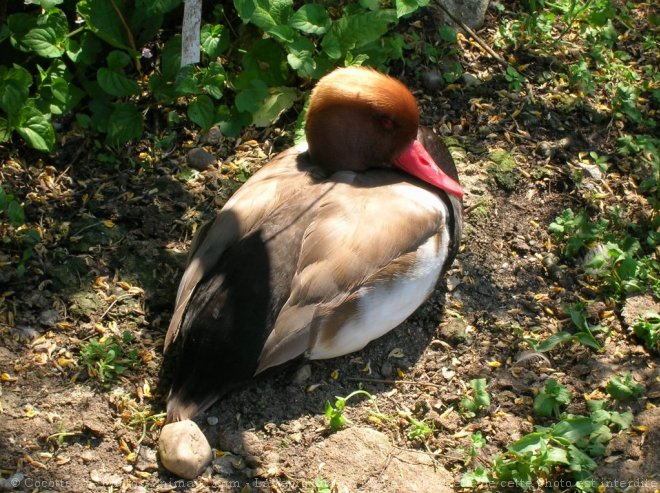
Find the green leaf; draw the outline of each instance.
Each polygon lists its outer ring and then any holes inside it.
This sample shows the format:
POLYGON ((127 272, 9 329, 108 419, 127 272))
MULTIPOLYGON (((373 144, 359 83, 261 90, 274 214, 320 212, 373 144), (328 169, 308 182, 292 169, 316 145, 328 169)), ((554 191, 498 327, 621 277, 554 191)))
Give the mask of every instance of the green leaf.
POLYGON ((534 348, 537 352, 546 352, 552 349, 557 345, 565 342, 574 340, 575 336, 572 334, 567 332, 561 331, 550 336, 534 348))
POLYGON ((0 67, 0 74, 2 74, 0 81, 0 107, 11 117, 19 113, 29 95, 29 89, 32 84, 32 77, 27 70, 19 66, 15 66, 5 72, 4 67, 0 67))
POLYGON ((637 383, 633 378, 631 373, 628 373, 625 377, 617 376, 612 377, 608 382, 606 386, 606 392, 618 401, 628 401, 643 395, 645 389, 643 385, 637 383))
POLYGON ((211 127, 214 122, 214 106, 210 97, 205 95, 199 95, 189 106, 187 112, 189 119, 204 129, 211 127))
POLYGON ((256 80, 252 80, 250 86, 244 89, 237 94, 235 101, 236 108, 241 112, 245 112, 253 114, 260 108, 264 100, 268 94, 268 89, 264 82, 258 79, 256 80))
POLYGON ((226 76, 223 66, 217 62, 211 62, 206 69, 202 71, 200 82, 203 89, 212 97, 216 99, 222 99, 226 76))
POLYGON ((101 43, 96 36, 89 32, 85 32, 81 36, 78 41, 74 39, 70 39, 67 50, 67 54, 71 60, 82 67, 92 65, 96 62, 96 59, 102 50, 101 43))
POLYGON ((161 57, 161 72, 166 81, 174 81, 179 72, 181 63, 181 37, 177 35, 173 37, 165 44, 161 57))
POLYGON ((0 143, 7 142, 10 140, 12 132, 12 127, 11 129, 7 120, 3 118, 0 118, 0 143))
POLYGON ((441 39, 444 41, 451 43, 457 43, 457 38, 456 31, 451 26, 445 24, 445 25, 441 26, 438 31, 441 39))
POLYGON ((131 103, 115 104, 108 122, 107 131, 107 140, 110 145, 122 145, 133 139, 137 139, 142 136, 143 128, 143 117, 135 105, 131 103))
POLYGON ((97 75, 97 80, 102 89, 107 93, 113 96, 120 97, 135 95, 139 93, 140 89, 136 81, 129 79, 122 73, 103 67, 98 70, 97 75))
POLYGON ((136 0, 136 5, 141 8, 143 8, 148 12, 156 14, 164 14, 174 9, 179 6, 182 2, 182 0, 136 0))
POLYGON ((13 200, 8 203, 7 209, 7 213, 9 220, 13 227, 19 227, 25 224, 25 218, 24 211, 20 204, 15 200, 13 200))
POLYGON ((196 67, 193 65, 186 65, 180 69, 175 81, 174 86, 178 95, 197 94, 200 92, 200 85, 196 75, 196 67))
POLYGON ((55 143, 55 134, 54 129, 47 116, 42 113, 32 105, 28 105, 23 107, 20 114, 20 123, 15 129, 23 139, 33 148, 42 151, 50 151, 53 147, 55 143))
POLYGON ((127 51, 138 57, 138 53, 132 48, 124 26, 120 17, 115 9, 115 7, 126 17, 126 10, 124 1, 120 0, 81 0, 77 2, 76 7, 79 14, 86 23, 87 27, 97 36, 112 46, 127 51))
POLYGON ((359 0, 358 4, 368 10, 373 11, 377 10, 380 8, 380 4, 379 0, 359 0))
POLYGON ((227 30, 224 26, 219 24, 217 25, 205 24, 201 30, 201 50, 208 55, 211 59, 215 59, 229 47, 230 43, 229 35, 227 30))
POLYGON ((576 416, 574 417, 566 418, 552 426, 550 429, 550 434, 555 438, 562 438, 571 443, 575 443, 579 440, 590 435, 598 426, 592 422, 590 418, 582 416, 576 416))
POLYGON ((474 488, 480 484, 486 484, 490 482, 490 478, 484 468, 480 467, 474 470, 464 473, 460 481, 460 486, 464 488, 474 488))
POLYGON ((397 18, 395 10, 388 9, 342 17, 333 23, 330 29, 323 38, 321 45, 324 51, 332 58, 336 59, 344 55, 349 51, 358 49, 369 43, 380 39, 388 30, 391 24, 396 23, 397 18))
POLYGON ((412 13, 415 12, 421 8, 427 6, 430 0, 395 0, 397 16, 399 18, 412 13))
POLYGON ((65 13, 58 9, 52 9, 47 13, 38 16, 20 13, 9 16, 8 23, 12 45, 23 51, 34 52, 44 57, 55 58, 61 56, 65 51, 68 44, 68 23, 65 13))
POLYGON ((286 46, 289 53, 287 56, 287 61, 292 68, 297 71, 300 76, 311 76, 316 68, 316 63, 314 57, 315 45, 308 39, 303 37, 299 37, 293 42, 286 46))
POLYGON ((308 34, 319 35, 324 34, 329 28, 331 24, 331 20, 325 8, 318 4, 310 3, 304 5, 297 11, 293 14, 289 22, 290 26, 300 31, 308 34))
POLYGON ((260 108, 253 114, 253 123, 258 127, 265 127, 270 125, 277 120, 282 113, 292 107, 293 104, 297 97, 297 90, 286 87, 283 87, 271 90, 260 108))
POLYGON ((113 50, 108 54, 107 59, 107 63, 108 67, 112 70, 118 71, 124 68, 131 63, 131 58, 126 52, 117 50, 113 50))

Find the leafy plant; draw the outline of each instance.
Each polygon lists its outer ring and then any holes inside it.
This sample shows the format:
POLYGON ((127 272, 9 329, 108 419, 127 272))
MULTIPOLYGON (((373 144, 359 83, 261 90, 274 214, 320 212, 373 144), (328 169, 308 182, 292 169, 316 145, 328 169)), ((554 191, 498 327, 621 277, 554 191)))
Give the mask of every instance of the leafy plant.
POLYGON ((430 436, 433 432, 433 426, 431 426, 423 420, 417 420, 411 417, 409 418, 410 424, 407 435, 410 440, 418 439, 418 438, 423 440, 430 436))
POLYGON ((543 388, 536 397, 533 404, 534 412, 541 416, 547 417, 554 416, 559 417, 560 413, 560 406, 565 406, 570 402, 572 395, 570 391, 564 386, 560 384, 553 378, 549 378, 546 382, 543 388))
POLYGON ((598 351, 602 349, 600 344, 595 338, 594 333, 601 332, 606 330, 603 326, 599 325, 594 326, 588 322, 586 314, 586 306, 582 302, 570 305, 563 305, 564 312, 569 315, 573 324, 580 330, 574 333, 562 331, 556 333, 539 343, 530 339, 525 339, 532 347, 533 351, 546 352, 552 349, 559 344, 570 342, 578 342, 598 351))
POLYGON ((348 401, 352 398, 358 395, 364 395, 373 400, 374 398, 369 392, 362 390, 357 390, 345 397, 336 396, 335 404, 333 405, 328 401, 326 401, 325 408, 325 416, 328 418, 330 427, 335 430, 339 430, 343 428, 345 424, 349 422, 349 421, 343 414, 348 401))
POLYGON ((624 376, 613 376, 608 382, 606 386, 606 392, 616 400, 624 402, 640 397, 644 392, 644 386, 638 383, 633 379, 632 374, 629 373, 624 376))
POLYGON ((32 256, 34 252, 34 246, 42 240, 39 233, 34 229, 25 226, 25 212, 19 201, 11 194, 6 192, 2 186, 0 186, 0 219, 6 216, 7 221, 0 222, 0 234, 3 244, 8 245, 14 244, 20 251, 20 259, 17 266, 17 274, 22 277, 26 271, 26 263, 32 256))
POLYGON ((632 325, 632 329, 636 336, 643 340, 646 347, 649 349, 657 351, 660 350, 660 314, 653 312, 647 312, 639 317, 632 325))
POLYGON ((104 137, 105 145, 118 146, 143 135, 146 113, 157 115, 160 107, 184 103, 188 120, 203 128, 217 124, 225 135, 236 135, 247 125, 268 126, 301 99, 296 78, 317 79, 335 66, 366 63, 381 67, 386 61, 403 58, 403 38, 399 35, 387 35, 400 18, 411 14, 428 4, 428 0, 397 0, 389 5, 372 2, 350 3, 331 11, 319 4, 294 5, 293 0, 235 0, 232 4, 216 6, 201 30, 202 63, 181 67, 181 36, 169 34, 164 25, 166 14, 181 6, 182 0, 169 0, 157 2, 117 0, 83 0, 73 3, 48 0, 35 0, 17 12, 8 14, 2 37, 10 40, 12 54, 29 60, 26 66, 0 64, 0 142, 9 141, 16 133, 31 147, 43 151, 52 150, 57 140, 53 119, 73 112, 78 126, 104 137), (234 8, 238 16, 238 23, 229 25, 226 9, 234 8))
POLYGON ((130 349, 130 345, 133 341, 133 337, 128 331, 124 331, 121 338, 114 336, 105 336, 100 339, 93 338, 86 343, 81 347, 80 356, 83 363, 86 367, 89 375, 94 378, 98 379, 103 385, 108 385, 119 377, 127 370, 138 363, 138 349, 130 349))
POLYGON ((487 380, 482 378, 483 379, 474 379, 470 381, 470 386, 473 391, 473 396, 463 398, 460 403, 461 408, 465 411, 467 415, 471 417, 475 416, 477 412, 490 406, 490 397, 487 391, 487 380))
POLYGON ((604 454, 606 444, 612 439, 612 426, 621 430, 630 427, 633 418, 630 411, 622 414, 605 409, 606 401, 588 401, 589 416, 571 415, 562 415, 559 421, 548 427, 536 426, 536 430, 509 445, 506 452, 495 457, 489 469, 481 467, 465 473, 461 480, 461 487, 472 487, 493 482, 502 485, 513 485, 525 491, 533 488, 554 477, 570 477, 577 491, 595 491, 597 484, 592 478, 592 471, 597 467, 593 458, 604 454))

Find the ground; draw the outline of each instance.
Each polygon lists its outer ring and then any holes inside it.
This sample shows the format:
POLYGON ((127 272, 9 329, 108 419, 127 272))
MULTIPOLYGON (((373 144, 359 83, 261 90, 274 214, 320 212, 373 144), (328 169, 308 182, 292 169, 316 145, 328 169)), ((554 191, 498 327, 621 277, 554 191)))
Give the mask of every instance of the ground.
POLYGON ((629 372, 647 388, 643 397, 619 408, 633 411, 636 427, 614 435, 595 475, 605 481, 638 481, 630 491, 654 491, 659 481, 658 433, 660 381, 656 358, 631 336, 621 311, 604 303, 592 304, 591 318, 610 327, 600 353, 578 343, 563 345, 541 356, 532 352, 522 336, 552 334, 571 325, 561 306, 581 299, 583 291, 574 268, 557 262, 558 251, 548 231, 549 224, 567 207, 581 205, 582 197, 573 187, 566 163, 591 150, 605 155, 611 147, 607 120, 596 119, 586 110, 563 111, 544 103, 540 93, 534 103, 508 91, 499 67, 476 50, 464 60, 473 79, 439 91, 424 82, 421 65, 393 73, 407 81, 420 102, 423 121, 445 139, 454 156, 465 191, 466 226, 461 253, 433 295, 406 323, 356 354, 327 361, 304 362, 228 396, 196 420, 218 453, 212 468, 195 481, 179 481, 158 465, 155 451, 164 408, 160 369, 164 336, 193 232, 203 221, 212 217, 243 180, 291 142, 290 126, 250 132, 237 141, 212 133, 181 135, 175 147, 156 152, 143 143, 129 150, 135 160, 111 160, 84 135, 69 134, 58 151, 49 155, 3 149, 2 182, 24 192, 26 217, 40 228, 44 241, 26 275, 18 276, 13 267, 1 270, 0 341, 0 470, 8 490, 12 479, 21 480, 17 490, 105 491, 453 491, 466 469, 489 464, 492 457, 545 420, 532 417, 532 399, 550 376, 574 392, 569 412, 586 413, 584 393, 598 399, 611 375, 629 372), (87 367, 80 348, 97 338, 119 336, 126 331, 134 338, 126 345, 138 354, 125 355, 131 368, 104 384, 87 367), (375 402, 363 396, 349 400, 345 415, 351 422, 344 431, 330 431, 323 406, 358 389, 369 391, 375 402), (474 378, 486 378, 492 405, 469 418, 458 405, 474 378), (219 160, 200 172, 190 168, 190 150, 202 148, 219 160), (409 437, 412 419, 426 422, 434 430, 426 439, 409 437), (480 430, 488 443, 470 460, 470 435, 480 430))

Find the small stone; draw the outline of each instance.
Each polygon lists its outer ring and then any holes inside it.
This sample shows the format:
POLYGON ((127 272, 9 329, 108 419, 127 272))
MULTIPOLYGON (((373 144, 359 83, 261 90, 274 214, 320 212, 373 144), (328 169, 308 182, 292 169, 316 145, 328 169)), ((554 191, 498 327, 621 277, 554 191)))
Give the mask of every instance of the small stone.
POLYGON ((133 471, 134 467, 131 465, 127 465, 123 467, 122 466, 122 470, 127 473, 131 473, 133 471))
POLYGON ((426 90, 431 91, 436 91, 442 87, 444 82, 442 75, 439 71, 435 70, 429 70, 422 73, 421 78, 422 84, 426 90))
POLYGON ((393 366, 389 361, 385 361, 381 366, 380 371, 381 375, 386 378, 389 378, 394 376, 394 370, 393 366))
POLYGON ((212 468, 214 472, 224 476, 228 476, 234 474, 234 469, 232 464, 232 460, 233 456, 230 454, 226 454, 222 456, 213 460, 212 468))
POLYGON ((86 464, 95 461, 97 457, 95 453, 90 449, 85 449, 80 455, 81 460, 86 464))
POLYGON ((442 338, 448 342, 455 343, 459 343, 468 342, 469 337, 466 332, 467 326, 466 322, 463 319, 455 317, 450 317, 440 328, 440 334, 442 338))
POLYGON ((306 382, 311 376, 311 367, 309 364, 305 364, 298 369, 293 377, 292 382, 297 385, 300 385, 306 382))
POLYGON ((463 81, 466 88, 477 86, 481 84, 481 82, 479 78, 474 75, 470 73, 467 72, 463 74, 463 81))
POLYGON ((201 139, 202 144, 214 145, 218 145, 222 142, 223 136, 221 129, 217 126, 212 126, 201 139))
POLYGON ((57 311, 50 309, 42 312, 39 317, 39 322, 43 325, 50 327, 54 327, 59 315, 57 311))
POLYGON ((162 430, 159 440, 159 451, 160 459, 164 467, 174 474, 186 479, 193 479, 203 472, 212 459, 212 450, 205 436, 196 424, 190 419, 166 425, 162 430))
POLYGON ((220 419, 216 416, 208 416, 206 422, 211 426, 215 426, 218 424, 219 420, 220 419))
POLYGON ((194 148, 187 152, 186 158, 188 165, 192 168, 198 170, 204 170, 217 163, 216 157, 202 148, 194 148))
POLYGON ((99 484, 103 486, 107 486, 120 487, 122 483, 122 479, 119 475, 93 469, 90 473, 90 478, 94 483, 99 484))
POLYGON ((446 278, 447 288, 450 292, 453 292, 461 283, 461 279, 455 276, 449 276, 446 278))
POLYGON ((146 446, 142 446, 139 451, 135 465, 136 469, 139 471, 158 470, 157 455, 155 450, 146 446))

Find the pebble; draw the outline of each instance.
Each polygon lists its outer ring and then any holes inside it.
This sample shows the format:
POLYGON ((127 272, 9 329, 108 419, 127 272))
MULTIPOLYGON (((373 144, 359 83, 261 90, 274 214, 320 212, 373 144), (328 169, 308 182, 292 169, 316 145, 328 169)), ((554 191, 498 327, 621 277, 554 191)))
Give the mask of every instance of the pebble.
POLYGON ((212 450, 206 438, 195 422, 188 420, 167 424, 161 431, 158 449, 161 461, 164 467, 174 474, 185 479, 193 479, 203 472, 212 459, 212 450))
POLYGON ((463 75, 463 81, 466 88, 477 86, 481 84, 481 80, 476 76, 470 73, 466 72, 463 75))
POLYGON ((393 377, 394 375, 394 370, 393 366, 389 361, 385 361, 381 366, 380 369, 380 373, 383 377, 388 378, 393 377))
POLYGON ((39 317, 39 322, 43 325, 50 327, 54 327, 59 317, 58 312, 52 309, 42 311, 39 317))
POLYGON ((80 455, 81 460, 86 464, 95 461, 97 457, 95 453, 90 449, 85 449, 80 455))
POLYGON ((217 126, 212 126, 208 131, 201 139, 202 143, 212 145, 219 145, 222 141, 223 137, 221 129, 217 126))
POLYGON ((138 454, 135 465, 135 468, 139 471, 158 470, 157 455, 155 450, 146 446, 142 446, 138 454))
POLYGON ((443 86, 444 82, 442 75, 439 71, 435 70, 429 70, 422 73, 421 77, 421 81, 426 90, 431 91, 435 91, 439 89, 443 86))
POLYGON ((311 377, 311 367, 309 364, 305 364, 298 369, 293 377, 292 382, 297 385, 303 384, 305 382, 311 377))
POLYGON ((216 157, 212 154, 201 148, 194 148, 187 152, 186 158, 188 166, 194 169, 199 170, 204 170, 212 166, 217 163, 216 157))
POLYGON ((117 474, 110 473, 93 469, 90 473, 90 478, 94 483, 99 484, 103 486, 107 486, 120 487, 122 483, 122 478, 117 474))
POLYGON ((214 426, 218 424, 219 420, 219 418, 215 416, 210 416, 206 418, 207 423, 211 426, 214 426))

